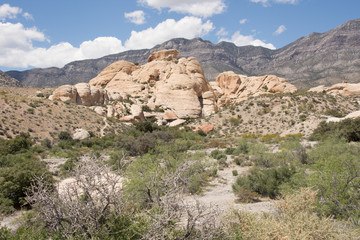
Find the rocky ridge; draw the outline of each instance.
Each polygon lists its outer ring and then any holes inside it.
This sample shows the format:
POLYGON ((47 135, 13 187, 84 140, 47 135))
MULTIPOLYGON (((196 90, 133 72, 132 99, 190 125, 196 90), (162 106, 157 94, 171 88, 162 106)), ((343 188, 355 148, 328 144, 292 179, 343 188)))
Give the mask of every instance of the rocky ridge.
POLYGON ((236 73, 251 76, 258 76, 268 74, 279 76, 287 79, 298 88, 307 89, 320 85, 330 85, 344 81, 356 83, 360 78, 360 18, 346 23, 325 33, 313 33, 277 50, 272 50, 260 47, 247 46, 239 47, 231 43, 223 42, 216 44, 198 38, 190 40, 184 39, 173 39, 150 49, 128 51, 107 56, 97 59, 72 62, 61 68, 34 69, 21 72, 17 71, 6 72, 11 76, 17 79, 26 86, 58 86, 66 84, 73 85, 80 82, 86 82, 97 75, 107 66, 116 61, 123 60, 145 64, 148 56, 152 53, 165 49, 177 49, 180 53, 179 57, 196 57, 203 67, 206 78, 210 81, 214 80, 219 74, 225 71, 232 71, 236 73))
POLYGON ((148 59, 148 63, 143 66, 122 60, 116 62, 108 66, 97 76, 86 83, 80 83, 73 86, 65 85, 56 89, 50 99, 59 100, 90 106, 96 112, 104 116, 113 117, 123 120, 142 120, 153 117, 157 119, 159 125, 167 124, 173 126, 184 123, 184 119, 210 116, 220 107, 243 100, 250 96, 265 94, 292 92, 297 91, 296 87, 288 83, 285 79, 274 76, 250 77, 229 72, 222 73, 216 78, 216 82, 209 83, 206 79, 201 65, 197 59, 193 57, 178 59, 179 51, 172 49, 152 53, 148 59))
POLYGON ((333 95, 352 96, 360 95, 360 83, 354 84, 344 82, 342 83, 335 84, 329 87, 322 85, 309 89, 310 92, 325 92, 328 94, 333 95))
POLYGON ((19 87, 23 85, 19 82, 19 81, 12 77, 11 77, 5 73, 1 71, 0 72, 0 86, 4 86, 19 87))

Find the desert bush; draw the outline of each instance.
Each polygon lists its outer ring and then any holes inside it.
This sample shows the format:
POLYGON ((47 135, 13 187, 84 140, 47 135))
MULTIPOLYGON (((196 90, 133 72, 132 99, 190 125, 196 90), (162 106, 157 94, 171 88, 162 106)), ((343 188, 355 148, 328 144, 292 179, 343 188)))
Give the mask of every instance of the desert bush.
POLYGON ((72 140, 71 134, 69 132, 63 131, 59 133, 58 138, 61 140, 72 140))
POLYGON ((318 189, 318 210, 322 215, 329 216, 333 216, 340 219, 351 219, 355 221, 360 218, 360 157, 360 147, 355 145, 350 144, 334 139, 329 139, 318 146, 309 152, 309 158, 314 162, 312 170, 314 171, 310 176, 310 185, 318 189))
POLYGON ((238 143, 238 144, 234 152, 232 153, 236 155, 241 154, 248 154, 249 152, 249 143, 247 139, 246 138, 242 138, 238 143))
POLYGON ((226 148, 225 150, 225 154, 228 155, 232 155, 236 149, 234 148, 226 148))
POLYGON ((43 176, 46 181, 52 182, 52 178, 48 172, 44 163, 39 160, 39 158, 34 155, 31 152, 19 154, 14 155, 10 154, 0 157, 0 204, 0 212, 8 212, 14 209, 18 209, 23 206, 26 205, 24 199, 26 195, 26 190, 32 184, 34 176, 43 176))
POLYGON ((240 189, 236 191, 235 194, 237 198, 236 202, 243 203, 253 203, 261 201, 258 199, 261 197, 258 193, 251 191, 247 189, 240 189))
POLYGON ((316 201, 316 192, 307 188, 299 191, 294 194, 286 196, 275 206, 277 214, 258 215, 242 211, 235 212, 228 218, 230 231, 234 234, 235 239, 307 239, 317 239, 321 240, 336 239, 356 239, 356 233, 349 226, 344 224, 340 228, 338 223, 329 218, 322 218, 318 216, 314 210, 316 201))
POLYGON ((234 159, 234 162, 237 163, 235 164, 240 166, 242 164, 243 160, 241 158, 237 157, 234 159))
POLYGON ((264 196, 267 196, 271 198, 275 198, 280 195, 280 185, 290 180, 291 176, 295 174, 295 170, 293 167, 283 166, 278 168, 262 169, 256 169, 251 171, 249 175, 243 176, 239 176, 236 180, 235 184, 232 185, 233 191, 236 193, 244 189, 255 192, 264 196))
POLYGON ((27 200, 38 214, 37 220, 44 223, 45 228, 50 232, 54 233, 59 232, 63 238, 70 239, 133 239, 140 239, 140 234, 145 224, 135 215, 126 212, 129 202, 124 199, 120 185, 122 181, 120 176, 111 172, 108 167, 95 160, 92 160, 78 165, 74 173, 75 181, 71 184, 66 185, 61 189, 54 189, 41 177, 36 178, 36 184, 32 185, 27 200))
POLYGON ((217 160, 225 159, 226 161, 227 157, 226 154, 222 151, 215 149, 217 150, 213 150, 210 154, 210 156, 217 160))
POLYGON ((23 152, 29 149, 33 144, 32 140, 30 139, 30 135, 25 133, 19 133, 21 134, 17 136, 13 139, 6 140, 2 139, 0 139, 0 155, 2 155, 15 154, 19 152, 23 152))
POLYGON ((360 141, 360 118, 356 118, 354 119, 346 119, 339 122, 334 122, 326 123, 325 121, 321 122, 317 128, 314 131, 310 137, 311 140, 320 140, 331 137, 343 138, 347 141, 351 142, 352 141, 360 141))
POLYGON ((329 109, 328 107, 324 113, 325 115, 329 115, 335 117, 341 118, 345 116, 345 114, 341 111, 337 109, 329 109))

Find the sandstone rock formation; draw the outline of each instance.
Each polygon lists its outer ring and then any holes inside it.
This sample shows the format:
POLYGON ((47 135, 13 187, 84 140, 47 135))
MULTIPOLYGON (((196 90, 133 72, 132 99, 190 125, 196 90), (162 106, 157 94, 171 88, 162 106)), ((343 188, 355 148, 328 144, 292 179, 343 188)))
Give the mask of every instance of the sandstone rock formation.
POLYGON ((176 59, 178 58, 179 52, 177 50, 173 49, 169 50, 163 50, 156 52, 153 53, 149 56, 147 61, 150 62, 156 60, 161 60, 165 59, 169 60, 176 59))
POLYGON ((281 93, 290 92, 294 92, 298 89, 293 85, 289 83, 286 79, 278 77, 274 75, 267 75, 258 77, 254 76, 249 77, 244 75, 238 75, 231 71, 229 71, 220 74, 211 84, 217 95, 219 97, 218 102, 218 106, 223 106, 228 104, 232 102, 237 102, 246 99, 250 96, 257 96, 263 94, 281 93))
POLYGON ((87 83, 79 83, 73 86, 69 85, 65 85, 61 86, 54 91, 51 97, 52 100, 56 100, 67 101, 78 104, 85 105, 85 106, 100 105, 108 103, 108 96, 107 92, 103 89, 93 86, 87 83))
POLYGON ((108 93, 111 100, 116 101, 121 101, 130 98, 138 104, 147 104, 151 109, 159 108, 171 111, 179 118, 195 118, 204 115, 210 115, 216 108, 215 97, 209 84, 205 78, 203 70, 199 62, 194 58, 185 58, 177 59, 178 51, 173 50, 165 50, 154 53, 149 56, 148 63, 142 66, 136 66, 135 64, 124 61, 115 62, 108 67, 96 77, 90 81, 90 85, 103 87, 108 93))
POLYGON ((196 127, 194 131, 197 132, 201 129, 205 134, 207 134, 212 131, 213 131, 215 127, 213 127, 215 126, 211 124, 209 125, 205 125, 197 127, 196 127))
POLYGON ((309 89, 309 91, 314 92, 325 92, 332 95, 352 96, 356 95, 360 95, 360 83, 355 83, 357 84, 342 82, 344 83, 340 83, 330 86, 331 87, 326 87, 323 85, 322 85, 309 89))
MULTIPOLYGON (((105 115, 120 118, 130 114, 137 120, 144 120, 144 115, 141 108, 146 105, 153 110, 160 109, 164 112, 161 117, 155 116, 170 121, 178 119, 191 118, 195 118, 209 115, 216 110, 216 96, 207 80, 205 78, 203 69, 197 59, 192 57, 177 59, 179 53, 177 50, 171 49, 153 53, 149 56, 148 63, 142 66, 122 60, 114 63, 105 68, 97 77, 91 79, 89 83, 79 83, 74 86, 68 85, 62 86, 55 90, 52 98, 64 101, 68 100, 75 103, 89 106, 107 104, 110 100, 111 104, 107 108, 105 115)), ((105 109, 93 108, 98 112, 104 112, 105 109)))

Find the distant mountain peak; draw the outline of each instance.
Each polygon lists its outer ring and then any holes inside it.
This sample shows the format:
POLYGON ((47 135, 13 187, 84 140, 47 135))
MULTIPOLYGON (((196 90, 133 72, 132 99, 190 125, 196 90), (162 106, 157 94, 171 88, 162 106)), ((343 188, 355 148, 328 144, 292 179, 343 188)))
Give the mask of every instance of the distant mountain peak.
POLYGON ((359 82, 360 76, 360 19, 354 19, 324 33, 318 33, 314 32, 291 43, 279 49, 273 50, 261 47, 249 46, 239 47, 232 43, 222 42, 215 44, 200 38, 189 39, 181 38, 175 38, 158 45, 151 49, 133 50, 106 56, 102 58, 72 62, 61 68, 34 69, 21 72, 17 71, 6 72, 11 76, 17 79, 26 86, 33 86, 42 87, 69 84, 73 85, 80 82, 87 82, 101 72, 106 67, 117 60, 125 60, 142 64, 146 63, 147 57, 150 53, 165 49, 178 49, 180 57, 196 57, 202 65, 207 79, 212 82, 219 73, 230 71, 240 74, 257 76, 271 74, 285 78, 302 90, 319 85, 330 85, 344 81, 353 82, 359 82))

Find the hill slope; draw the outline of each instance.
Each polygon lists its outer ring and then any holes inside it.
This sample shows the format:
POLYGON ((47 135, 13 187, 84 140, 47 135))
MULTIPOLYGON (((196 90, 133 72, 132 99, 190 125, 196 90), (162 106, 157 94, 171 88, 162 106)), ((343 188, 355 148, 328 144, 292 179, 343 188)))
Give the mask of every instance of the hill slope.
POLYGON ((0 72, 0 86, 8 86, 17 87, 21 86, 21 83, 17 80, 15 78, 11 77, 8 75, 1 71, 0 72))
POLYGON ((107 56, 97 59, 78 61, 72 62, 61 68, 34 69, 25 71, 10 71, 6 73, 17 79, 26 86, 42 87, 47 86, 57 86, 65 84, 75 84, 81 82, 87 82, 98 74, 101 70, 115 61, 122 60, 133 62, 145 63, 148 55, 158 50, 176 48, 180 53, 180 57, 188 57, 193 56, 197 58, 203 66, 207 80, 212 81, 220 72, 231 70, 239 74, 254 75, 274 74, 286 78, 299 88, 306 89, 321 84, 329 85, 338 82, 346 81, 351 82, 358 82, 360 78, 360 18, 348 22, 336 28, 324 33, 313 33, 277 50, 272 50, 260 47, 249 46, 239 47, 231 43, 223 42, 216 44, 198 38, 190 40, 184 39, 172 39, 151 49, 126 51, 121 53, 107 56))

